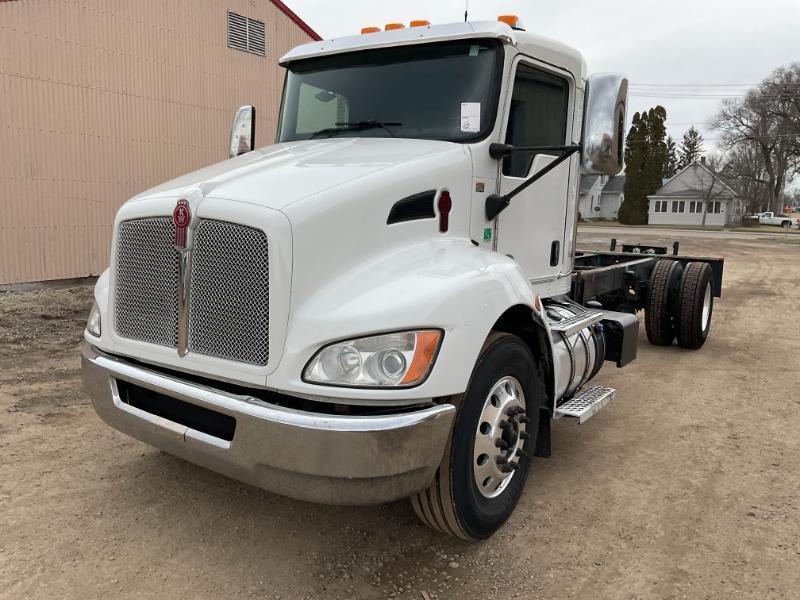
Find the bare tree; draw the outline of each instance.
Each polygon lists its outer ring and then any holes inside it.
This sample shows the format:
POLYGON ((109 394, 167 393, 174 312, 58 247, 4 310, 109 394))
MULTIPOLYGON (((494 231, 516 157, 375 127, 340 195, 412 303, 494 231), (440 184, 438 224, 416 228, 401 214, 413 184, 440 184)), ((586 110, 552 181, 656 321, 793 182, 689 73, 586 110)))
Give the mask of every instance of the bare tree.
POLYGON ((744 142, 731 146, 725 155, 725 163, 720 172, 725 179, 738 193, 743 202, 748 213, 761 212, 769 209, 769 183, 761 151, 757 144, 744 142))
POLYGON ((770 208, 779 212, 787 179, 796 172, 800 163, 800 62, 777 69, 757 88, 748 93, 743 99, 731 99, 724 101, 713 125, 723 132, 723 146, 728 149, 744 144, 751 144, 761 153, 768 189, 770 208))

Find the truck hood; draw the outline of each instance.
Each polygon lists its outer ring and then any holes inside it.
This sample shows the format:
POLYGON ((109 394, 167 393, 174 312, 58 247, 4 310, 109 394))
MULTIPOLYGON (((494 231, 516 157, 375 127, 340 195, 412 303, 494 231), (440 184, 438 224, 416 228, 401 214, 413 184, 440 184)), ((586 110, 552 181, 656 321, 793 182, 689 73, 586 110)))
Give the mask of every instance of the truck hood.
POLYGON ((248 202, 279 210, 294 202, 357 179, 420 157, 450 152, 457 144, 442 141, 384 138, 330 138, 326 139, 281 143, 258 149, 238 157, 218 163, 174 179, 137 195, 132 201, 148 198, 180 196, 187 188, 199 188, 202 195, 248 202))

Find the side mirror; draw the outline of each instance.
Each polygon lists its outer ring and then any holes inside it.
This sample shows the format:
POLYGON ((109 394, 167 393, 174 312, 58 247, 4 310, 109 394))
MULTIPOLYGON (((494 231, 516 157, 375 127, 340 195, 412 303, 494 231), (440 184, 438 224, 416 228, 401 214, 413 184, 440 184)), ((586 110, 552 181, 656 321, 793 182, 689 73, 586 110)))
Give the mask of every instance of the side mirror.
POLYGON ((590 76, 586 84, 584 117, 583 122, 582 151, 581 164, 585 172, 613 176, 622 170, 623 164, 628 80, 620 74, 604 73, 590 76))
POLYGON ((229 149, 229 157, 232 158, 251 151, 255 148, 255 107, 251 106, 242 106, 237 111, 232 124, 229 149))

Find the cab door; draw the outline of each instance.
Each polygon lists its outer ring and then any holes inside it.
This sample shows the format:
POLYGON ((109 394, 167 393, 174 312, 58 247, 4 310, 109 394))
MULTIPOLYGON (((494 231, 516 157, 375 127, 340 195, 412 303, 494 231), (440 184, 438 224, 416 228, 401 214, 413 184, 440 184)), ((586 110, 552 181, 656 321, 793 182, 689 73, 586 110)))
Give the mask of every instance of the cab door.
MULTIPOLYGON (((557 278, 564 256, 565 233, 571 160, 567 160, 514 198, 508 208, 498 216, 496 235, 498 252, 513 256, 530 280, 544 280, 557 278)), ((560 146, 569 144, 568 133, 571 129, 571 99, 574 85, 571 77, 563 71, 550 70, 521 58, 515 65, 511 93, 506 105, 504 142, 516 146, 560 146)), ((557 158, 558 152, 516 152, 499 162, 499 194, 508 193, 526 180, 525 179, 557 158)))

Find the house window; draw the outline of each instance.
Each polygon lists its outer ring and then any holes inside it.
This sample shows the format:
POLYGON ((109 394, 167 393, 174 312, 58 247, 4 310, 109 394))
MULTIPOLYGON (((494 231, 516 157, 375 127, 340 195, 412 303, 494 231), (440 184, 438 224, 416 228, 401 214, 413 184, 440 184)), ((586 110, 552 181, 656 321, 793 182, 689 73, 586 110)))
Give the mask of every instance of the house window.
POLYGON ((721 211, 721 201, 715 201, 713 202, 707 202, 707 212, 711 214, 719 214, 721 211))
POLYGON ((689 208, 689 213, 702 213, 703 211, 703 202, 701 201, 690 201, 689 208))
POLYGON ((672 201, 672 212, 675 213, 684 213, 685 211, 685 201, 672 201))
POLYGON ((666 213, 667 211, 667 201, 665 200, 657 200, 655 201, 655 205, 654 212, 657 213, 666 213))
POLYGON ((228 47, 261 56, 265 56, 266 47, 265 34, 265 26, 264 22, 250 18, 228 11, 227 15, 228 19, 228 47))

